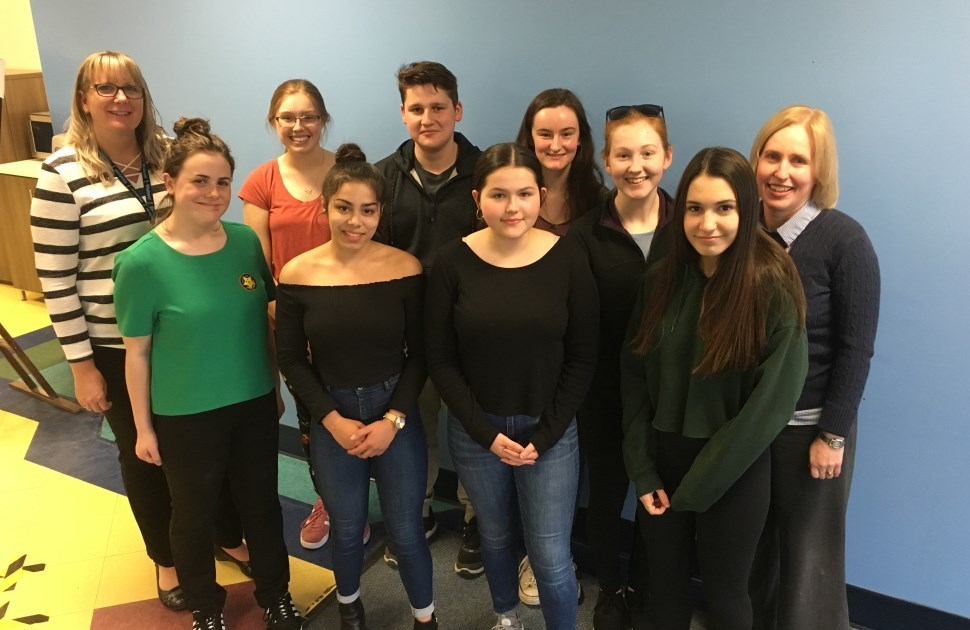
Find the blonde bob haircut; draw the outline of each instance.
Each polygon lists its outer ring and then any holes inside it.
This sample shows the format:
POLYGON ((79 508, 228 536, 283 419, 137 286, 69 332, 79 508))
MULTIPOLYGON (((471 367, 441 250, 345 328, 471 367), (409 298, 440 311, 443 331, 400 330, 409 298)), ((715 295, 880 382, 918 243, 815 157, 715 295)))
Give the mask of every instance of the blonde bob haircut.
POLYGON ((752 168, 757 172, 758 160, 768 140, 778 131, 789 126, 799 125, 805 128, 811 142, 813 153, 812 158, 815 180, 811 195, 811 201, 821 209, 834 207, 838 199, 838 162, 836 144, 833 130, 828 116, 821 110, 802 105, 793 105, 781 109, 768 119, 758 133, 752 145, 749 158, 752 168))
POLYGON ((143 112, 142 120, 135 132, 142 156, 150 171, 159 171, 164 163, 167 147, 163 131, 158 124, 159 117, 143 75, 135 61, 123 53, 112 51, 101 51, 89 55, 81 64, 77 73, 67 134, 67 143, 75 149, 78 161, 88 179, 99 180, 106 185, 112 183, 115 177, 110 163, 101 158, 90 115, 84 112, 82 102, 85 93, 94 83, 98 74, 102 72, 108 76, 127 77, 134 84, 142 88, 144 95, 142 100, 143 112))

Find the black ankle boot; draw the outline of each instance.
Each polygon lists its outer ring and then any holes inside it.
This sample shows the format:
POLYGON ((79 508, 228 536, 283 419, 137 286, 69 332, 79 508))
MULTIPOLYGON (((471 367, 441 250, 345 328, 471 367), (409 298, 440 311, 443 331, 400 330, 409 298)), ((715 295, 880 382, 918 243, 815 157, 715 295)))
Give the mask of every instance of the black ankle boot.
POLYGON ((365 613, 360 597, 349 604, 338 603, 338 609, 341 623, 340 630, 368 630, 365 621, 365 613))
POLYGON ((436 617, 433 613, 430 621, 422 622, 416 619, 415 620, 413 626, 413 630, 438 630, 438 626, 436 617))

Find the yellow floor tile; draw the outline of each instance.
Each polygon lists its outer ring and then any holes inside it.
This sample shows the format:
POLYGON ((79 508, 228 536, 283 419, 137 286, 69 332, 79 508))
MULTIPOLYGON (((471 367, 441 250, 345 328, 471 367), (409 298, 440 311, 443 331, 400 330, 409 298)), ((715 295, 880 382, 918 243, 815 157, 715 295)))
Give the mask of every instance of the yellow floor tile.
POLYGON ((44 630, 89 630, 91 626, 93 615, 93 611, 86 611, 77 613, 53 616, 47 623, 40 627, 44 630))
POLYGON ((109 556, 105 558, 95 606, 99 608, 150 599, 157 596, 154 563, 142 552, 109 556))
POLYGON ((289 563, 291 576, 289 586, 294 602, 301 611, 306 611, 317 604, 335 588, 335 579, 332 571, 290 556, 289 563))
POLYGON ((0 301, 2 305, 0 321, 9 333, 15 337, 50 325, 50 321, 45 304, 40 294, 27 292, 27 301, 21 300, 21 291, 7 285, 0 284, 0 301))
POLYGON ((106 556, 135 553, 140 553, 143 557, 145 554, 145 545, 131 510, 130 504, 126 496, 117 495, 113 519, 106 549, 106 556))
MULTIPOLYGON (((94 609, 104 558, 98 558, 84 561, 56 565, 48 564, 44 570, 36 573, 25 573, 19 580, 15 590, 5 593, 10 599, 10 605, 7 611, 8 617, 19 617, 34 614, 41 614, 52 616, 88 612, 94 609)), ((28 556, 28 565, 40 559, 28 556)))
MULTIPOLYGON (((34 573, 22 571, 7 579, 0 579, 0 606, 9 603, 1 628, 13 618, 42 613, 51 619, 40 625, 47 630, 89 630, 95 608, 156 598, 155 575, 126 497, 24 460, 38 425, 35 421, 0 410, 0 577, 10 564, 26 554, 27 565, 45 564, 44 570, 34 573), (3 592, 15 581, 16 589, 3 592)), ((36 294, 28 294, 28 301, 21 301, 19 291, 0 284, 0 321, 14 337, 50 325, 43 302, 36 294)), ((301 611, 320 601, 335 588, 332 572, 316 565, 290 557, 291 592, 301 611)), ((233 564, 216 562, 217 580, 224 586, 249 580, 233 564)))

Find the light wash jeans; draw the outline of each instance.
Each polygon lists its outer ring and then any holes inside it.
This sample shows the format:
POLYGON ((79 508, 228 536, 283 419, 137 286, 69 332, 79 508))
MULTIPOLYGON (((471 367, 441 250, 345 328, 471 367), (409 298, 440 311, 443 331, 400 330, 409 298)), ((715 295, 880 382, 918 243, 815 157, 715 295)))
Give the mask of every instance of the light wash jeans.
MULTIPOLYGON (((465 487, 477 514, 483 560, 495 612, 501 614, 513 610, 518 604, 517 511, 521 518, 524 541, 537 582, 546 626, 549 630, 575 630, 577 613, 577 581, 573 571, 570 541, 578 485, 579 457, 576 423, 575 419, 555 446, 539 457, 534 465, 509 466, 470 437, 456 417, 449 416, 449 448, 458 476, 465 487)), ((488 421, 512 439, 530 435, 538 425, 540 418, 526 415, 502 416, 486 414, 488 421)))

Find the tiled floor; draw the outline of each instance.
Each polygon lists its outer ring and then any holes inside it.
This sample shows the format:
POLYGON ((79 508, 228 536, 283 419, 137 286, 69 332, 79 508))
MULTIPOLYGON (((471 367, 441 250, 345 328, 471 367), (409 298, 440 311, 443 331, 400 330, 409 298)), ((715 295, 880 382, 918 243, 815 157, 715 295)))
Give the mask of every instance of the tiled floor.
MULTIPOLYGON (((186 613, 168 613, 156 599, 153 565, 147 557, 126 498, 110 489, 25 459, 43 417, 31 418, 0 409, 0 629, 32 627, 44 630, 83 630, 189 628, 192 622, 186 613)), ((298 607, 305 609, 333 589, 333 575, 323 565, 321 553, 313 556, 295 547, 295 531, 287 534, 289 548, 301 558, 290 556, 291 590, 298 607)), ((35 293, 22 302, 20 292, 0 284, 0 322, 15 337, 50 325, 43 303, 35 293)), ((251 597, 252 583, 233 566, 217 562, 217 578, 230 592, 225 615, 235 618, 234 629, 262 628, 261 615, 251 597)), ((284 498, 284 505, 297 512, 305 507, 284 498)), ((10 392, 6 380, 0 379, 0 387, 10 392)), ((298 518, 288 517, 289 530, 298 518)), ((20 393, 6 394, 16 401, 20 393)), ((37 402, 33 408, 49 406, 37 402)))

